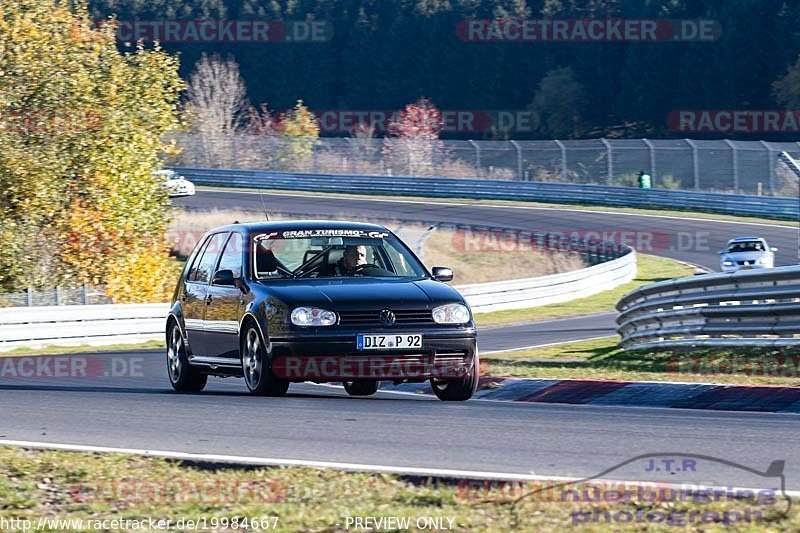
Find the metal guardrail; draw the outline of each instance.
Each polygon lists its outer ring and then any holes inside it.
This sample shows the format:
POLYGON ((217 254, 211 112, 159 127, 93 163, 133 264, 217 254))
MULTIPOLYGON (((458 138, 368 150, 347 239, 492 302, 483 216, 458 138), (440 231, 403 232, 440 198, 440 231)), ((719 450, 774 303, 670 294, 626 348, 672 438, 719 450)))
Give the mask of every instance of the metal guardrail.
POLYGON ((154 304, 101 305, 48 306, 25 308, 14 308, 0 309, 0 351, 6 351, 19 347, 40 347, 50 345, 59 345, 63 346, 80 345, 98 346, 122 343, 135 343, 152 340, 164 339, 165 319, 169 306, 165 303, 154 304))
POLYGON ((175 170, 198 185, 222 187, 271 189, 340 193, 453 198, 486 199, 645 208, 680 209, 721 213, 737 216, 753 216, 796 220, 800 214, 797 199, 792 198, 649 189, 645 190, 632 187, 474 179, 317 174, 282 173, 269 171, 186 168, 176 167, 175 170))
POLYGON ((628 253, 616 259, 575 271, 533 278, 467 285, 456 287, 464 296, 474 312, 487 312, 534 307, 564 302, 586 297, 615 288, 634 279, 637 271, 636 251, 629 249, 628 253))
POLYGON ((699 346, 719 347, 789 347, 800 346, 800 265, 776 268, 713 274, 664 281, 640 288, 622 298, 616 306, 620 314, 617 320, 622 346, 628 349, 662 349, 699 346))

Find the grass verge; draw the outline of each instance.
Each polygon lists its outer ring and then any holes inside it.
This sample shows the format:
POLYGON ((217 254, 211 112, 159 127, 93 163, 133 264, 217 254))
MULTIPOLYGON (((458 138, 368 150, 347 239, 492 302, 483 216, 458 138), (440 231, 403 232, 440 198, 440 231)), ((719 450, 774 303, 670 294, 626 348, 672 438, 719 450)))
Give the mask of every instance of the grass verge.
MULTIPOLYGON (((520 496, 552 485, 537 483, 480 486, 454 481, 306 468, 242 468, 230 466, 188 464, 174 461, 133 456, 26 450, 13 447, 2 447, 0 451, 0 519, 28 519, 35 525, 41 519, 84 519, 84 528, 64 525, 49 528, 57 531, 94 530, 86 520, 172 520, 173 530, 192 530, 192 526, 174 527, 178 520, 204 520, 209 531, 256 530, 240 526, 242 518, 256 519, 273 530, 323 532, 367 529, 354 527, 354 517, 393 517, 410 520, 411 529, 417 529, 417 520, 438 519, 446 530, 509 531, 513 523, 512 502, 520 496), (230 525, 239 516, 240 524, 237 528, 230 525)), ((580 531, 645 530, 674 531, 677 524, 685 531, 755 530, 756 523, 725 523, 721 517, 753 504, 741 500, 698 503, 688 500, 673 502, 597 503, 567 501, 554 490, 551 498, 528 496, 516 507, 517 531, 559 532, 575 524, 575 517, 594 510, 601 512, 656 512, 682 518, 685 524, 604 522, 583 524, 580 531), (717 515, 717 520, 685 522, 691 510, 717 515)), ((797 511, 787 513, 784 499, 772 505, 760 505, 760 527, 790 531, 800 529, 800 516, 797 511)), ((109 525, 102 530, 125 530, 109 525)), ((396 525, 380 530, 403 530, 396 525)))
POLYGON ((95 353, 105 353, 115 351, 126 351, 158 349, 166 347, 164 341, 158 340, 153 340, 140 343, 128 344, 116 344, 104 346, 92 346, 88 345, 72 346, 49 346, 41 348, 31 348, 21 347, 5 352, 0 352, 0 357, 12 357, 34 355, 55 355, 72 354, 95 353))
POLYGON ((625 213, 635 215, 662 216, 677 218, 692 218, 722 221, 771 225, 782 224, 792 228, 790 220, 779 220, 757 217, 740 217, 729 215, 704 212, 674 210, 643 209, 624 207, 584 205, 574 204, 553 204, 538 202, 513 201, 482 199, 478 200, 466 198, 438 198, 407 196, 334 193, 316 192, 273 189, 229 188, 213 187, 199 187, 199 191, 205 189, 209 190, 230 191, 261 192, 267 194, 287 194, 301 196, 324 196, 334 198, 368 199, 463 204, 475 204, 520 207, 535 209, 544 209, 578 211, 589 211, 615 213, 625 213))
POLYGON ((722 384, 800 386, 800 357, 788 350, 738 349, 734 350, 712 349, 699 349, 658 352, 621 350, 617 345, 618 338, 609 338, 571 343, 562 345, 485 355, 481 355, 482 373, 488 376, 506 376, 526 378, 569 379, 604 379, 634 381, 662 381, 718 383, 722 384))
POLYGON ((611 290, 602 292, 592 296, 567 302, 526 309, 499 311, 487 313, 476 313, 475 320, 478 326, 486 326, 525 322, 574 316, 613 311, 614 307, 621 297, 640 286, 663 280, 692 275, 695 272, 693 268, 673 260, 650 255, 638 254, 638 263, 636 279, 628 283, 611 290))

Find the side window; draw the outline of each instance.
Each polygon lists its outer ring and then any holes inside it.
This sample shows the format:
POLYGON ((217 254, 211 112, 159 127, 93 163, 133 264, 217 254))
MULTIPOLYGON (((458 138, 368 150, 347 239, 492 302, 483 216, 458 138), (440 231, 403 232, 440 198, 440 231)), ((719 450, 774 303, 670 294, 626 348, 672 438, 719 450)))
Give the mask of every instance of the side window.
POLYGON ((223 250, 217 270, 230 270, 234 273, 234 277, 242 277, 242 257, 243 247, 242 249, 243 238, 241 234, 233 232, 223 250))
POLYGON ((198 245, 198 248, 194 255, 190 257, 192 264, 190 268, 187 273, 186 277, 187 281, 192 281, 195 279, 198 266, 205 250, 208 244, 212 237, 208 237, 198 245))
POLYGON ((213 269, 228 233, 219 233, 212 236, 208 244, 203 252, 202 258, 198 262, 194 277, 190 277, 190 281, 201 283, 207 283, 211 276, 213 269))

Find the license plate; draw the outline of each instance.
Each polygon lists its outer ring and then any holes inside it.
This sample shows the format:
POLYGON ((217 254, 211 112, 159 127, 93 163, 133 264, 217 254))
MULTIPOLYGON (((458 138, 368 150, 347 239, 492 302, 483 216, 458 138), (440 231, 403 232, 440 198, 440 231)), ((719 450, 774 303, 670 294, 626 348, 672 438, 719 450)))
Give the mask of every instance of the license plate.
POLYGON ((422 334, 409 334, 388 334, 384 335, 366 334, 357 334, 357 350, 377 350, 400 349, 422 349, 422 334))

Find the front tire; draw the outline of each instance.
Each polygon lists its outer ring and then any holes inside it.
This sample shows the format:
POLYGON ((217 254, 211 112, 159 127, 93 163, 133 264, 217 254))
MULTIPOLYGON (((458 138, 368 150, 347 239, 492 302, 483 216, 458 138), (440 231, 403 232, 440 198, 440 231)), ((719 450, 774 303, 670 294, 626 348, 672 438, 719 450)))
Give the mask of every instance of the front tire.
POLYGON ((370 381, 361 380, 357 381, 346 381, 343 383, 346 391, 350 396, 369 396, 375 394, 379 387, 379 381, 370 381))
POLYGON ((278 397, 285 395, 289 387, 289 382, 276 377, 272 371, 270 363, 266 355, 265 345, 257 328, 251 323, 245 329, 245 333, 242 339, 241 353, 244 378, 249 391, 257 395, 278 397))
POLYGON ((476 391, 479 383, 480 375, 480 370, 479 357, 476 351, 474 358, 472 371, 468 378, 459 380, 443 381, 432 379, 430 383, 434 393, 441 401, 465 401, 470 399, 476 391))
POLYGON ((207 375, 192 367, 188 360, 186 347, 183 336, 176 322, 171 322, 171 326, 168 331, 167 344, 167 367, 169 379, 173 389, 179 392, 198 392, 204 389, 207 382, 207 375))

